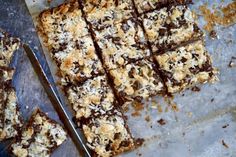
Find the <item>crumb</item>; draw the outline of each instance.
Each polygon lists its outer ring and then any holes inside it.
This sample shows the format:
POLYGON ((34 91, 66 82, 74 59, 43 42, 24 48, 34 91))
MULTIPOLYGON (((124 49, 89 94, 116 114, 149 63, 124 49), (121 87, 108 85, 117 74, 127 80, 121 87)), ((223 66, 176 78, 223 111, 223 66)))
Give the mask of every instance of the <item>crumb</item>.
POLYGON ((136 117, 141 116, 140 112, 135 111, 135 112, 132 113, 131 116, 136 117))
POLYGON ((142 138, 138 138, 135 140, 135 144, 137 148, 138 147, 142 146, 145 140, 142 138))
POLYGON ((211 30, 209 34, 212 39, 218 39, 217 32, 214 30, 212 30, 212 32, 211 30))
POLYGON ((132 106, 134 110, 134 111, 131 115, 134 117, 140 116, 141 115, 140 110, 141 112, 144 108, 144 105, 142 103, 138 102, 134 102, 133 104, 132 102, 132 106))
POLYGON ((228 67, 230 67, 231 68, 236 66, 235 62, 236 58, 236 57, 232 56, 230 61, 228 65, 228 67))
POLYGON ((200 88, 196 86, 194 86, 194 88, 193 86, 191 90, 195 92, 199 92, 200 90, 200 88))
POLYGON ((212 98, 211 101, 212 103, 214 100, 214 98, 212 98))
POLYGON ((189 117, 192 117, 193 113, 191 112, 189 112, 187 113, 189 117))
POLYGON ((176 112, 180 111, 179 110, 177 104, 176 105, 175 103, 171 105, 172 110, 176 112))
POLYGON ((150 122, 150 116, 146 116, 145 119, 147 122, 150 122))
POLYGON ((230 125, 229 124, 225 124, 227 125, 222 126, 222 128, 226 128, 230 125))
POLYGON ((222 140, 222 144, 225 148, 229 148, 229 146, 224 142, 226 141, 222 140))
POLYGON ((183 96, 185 96, 184 92, 182 95, 183 96))
POLYGON ((232 1, 234 2, 230 3, 226 6, 220 6, 220 8, 214 9, 213 10, 213 11, 205 5, 200 6, 199 9, 201 12, 201 14, 206 22, 206 24, 204 27, 205 30, 209 32, 210 32, 215 29, 213 28, 217 25, 228 26, 235 24, 233 23, 236 23, 236 1, 232 1))
POLYGON ((157 108, 159 113, 162 113, 163 112, 162 108, 160 104, 158 104, 157 108))
POLYGON ((160 125, 165 125, 166 123, 166 121, 165 120, 161 118, 161 119, 157 121, 160 125))

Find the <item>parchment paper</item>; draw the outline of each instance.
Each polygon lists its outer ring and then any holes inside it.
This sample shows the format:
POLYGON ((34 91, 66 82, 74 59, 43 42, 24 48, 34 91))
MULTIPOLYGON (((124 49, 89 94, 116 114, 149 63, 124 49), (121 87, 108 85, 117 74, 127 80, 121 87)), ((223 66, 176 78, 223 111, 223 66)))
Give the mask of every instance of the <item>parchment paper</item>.
MULTIPOLYGON (((134 117, 130 115, 134 112, 131 106, 127 113, 129 126, 133 135, 138 138, 144 138, 145 142, 143 146, 134 151, 120 155, 126 157, 142 156, 149 157, 236 157, 236 67, 230 68, 228 66, 232 56, 236 56, 236 24, 226 28, 221 26, 216 26, 215 29, 220 39, 211 40, 206 31, 206 47, 212 56, 214 64, 220 71, 219 77, 220 81, 214 84, 207 84, 200 86, 200 92, 195 92, 188 90, 180 94, 175 95, 175 98, 170 102, 177 105, 177 111, 171 109, 171 105, 165 101, 161 97, 157 97, 153 100, 145 102, 144 108, 141 112, 141 116, 134 117), (160 125, 157 121, 161 119, 165 120, 166 125, 160 125)), ((19 53, 23 55, 18 56, 17 72, 14 84, 15 84, 18 91, 19 99, 24 116, 28 117, 31 109, 38 105, 54 119, 58 119, 56 114, 47 98, 32 69, 29 62, 24 54, 19 53), (26 105, 30 106, 28 110, 24 109, 26 105)), ((30 12, 34 19, 42 10, 62 3, 62 0, 54 0, 49 5, 46 0, 26 0, 30 12)), ((71 140, 67 140, 53 155, 55 157, 74 157, 79 156, 71 140)), ((229 4, 232 0, 226 0, 223 2, 220 0, 203 0, 201 1, 195 1, 195 4, 191 6, 195 13, 199 14, 198 7, 206 3, 210 6, 219 6, 229 4)), ((55 66, 44 48, 44 54, 45 54, 51 70, 54 76, 56 72, 55 66)), ((202 27, 205 23, 201 15, 199 18, 199 26, 202 27)), ((17 25, 13 25, 11 28, 17 30, 17 25)), ((30 45, 35 45, 34 40, 32 40, 30 45)), ((18 27, 27 27, 22 24, 18 27)), ((57 80, 56 76, 54 79, 57 80)))

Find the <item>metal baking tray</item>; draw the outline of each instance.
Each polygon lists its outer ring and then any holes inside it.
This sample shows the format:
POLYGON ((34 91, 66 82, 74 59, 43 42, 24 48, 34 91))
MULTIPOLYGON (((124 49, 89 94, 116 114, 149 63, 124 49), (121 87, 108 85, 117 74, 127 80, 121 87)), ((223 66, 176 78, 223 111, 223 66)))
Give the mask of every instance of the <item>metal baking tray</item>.
MULTIPOLYGON (((128 117, 128 121, 132 134, 137 138, 145 138, 143 146, 131 152, 120 155, 126 157, 133 157, 137 156, 154 157, 158 156, 165 157, 236 157, 236 67, 229 67, 232 56, 236 57, 236 25, 232 25, 228 27, 219 26, 217 25, 215 29, 219 38, 214 40, 209 37, 206 31, 206 46, 213 59, 214 66, 218 68, 220 72, 219 77, 220 81, 214 84, 206 84, 199 86, 201 90, 199 92, 195 92, 188 90, 180 94, 176 94, 173 99, 168 102, 160 97, 156 97, 155 100, 151 100, 144 103, 144 108, 139 112, 141 116, 132 116, 135 111, 131 106, 127 113, 125 113, 128 117), (165 120, 166 125, 160 125, 157 121, 161 119, 165 120)), ((44 65, 45 71, 50 74, 47 64, 47 61, 55 80, 57 80, 55 65, 50 58, 46 50, 42 48, 37 33, 34 28, 31 18, 36 22, 35 17, 43 10, 61 4, 64 0, 54 0, 50 3, 46 0, 25 0, 31 14, 26 10, 24 0, 0 0, 0 26, 15 36, 19 37, 33 48, 41 58, 40 62, 44 65)), ((52 118, 59 121, 57 114, 53 108, 34 72, 26 55, 21 49, 15 56, 13 66, 17 66, 14 82, 22 112, 25 119, 31 114, 32 110, 38 106, 52 118)), ((66 142, 53 153, 52 157, 68 157, 66 156, 75 157, 80 156, 70 138, 66 142)), ((200 14, 198 7, 206 3, 210 8, 228 4, 232 2, 231 0, 203 0, 199 1, 195 1, 191 7, 196 14, 200 14)), ((0 143, 0 156, 8 156, 6 149, 9 142, 0 143)), ((205 22, 200 15, 198 22, 202 29, 205 22)), ((66 100, 60 91, 60 95, 66 100)))

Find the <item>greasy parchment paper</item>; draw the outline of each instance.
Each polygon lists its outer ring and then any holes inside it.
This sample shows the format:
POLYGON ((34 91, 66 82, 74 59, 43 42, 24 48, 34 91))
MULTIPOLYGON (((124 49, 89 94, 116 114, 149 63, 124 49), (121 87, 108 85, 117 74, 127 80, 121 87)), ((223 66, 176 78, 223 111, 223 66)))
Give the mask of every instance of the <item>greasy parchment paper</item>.
MULTIPOLYGON (((206 34, 206 47, 212 56, 214 64, 220 71, 219 77, 220 81, 214 84, 206 84, 200 87, 200 92, 195 92, 188 90, 180 94, 175 95, 175 97, 171 102, 177 105, 178 111, 171 109, 171 105, 169 105, 161 97, 157 97, 153 100, 145 102, 144 109, 140 112, 141 116, 134 117, 130 115, 134 112, 131 106, 127 113, 129 126, 134 137, 145 139, 144 145, 137 150, 120 155, 126 157, 136 156, 155 157, 236 157, 236 67, 230 68, 228 66, 232 56, 236 56, 236 24, 226 28, 221 26, 216 26, 215 29, 220 39, 211 40, 206 34), (164 118, 166 125, 160 125, 157 121, 164 118)), ((33 86, 28 87, 24 85, 24 89, 18 89, 21 94, 20 99, 23 105, 26 99, 32 99, 32 104, 28 107, 33 108, 38 104, 45 112, 46 110, 51 118, 58 119, 56 114, 49 102, 45 103, 44 99, 39 98, 46 97, 43 90, 36 95, 34 94, 29 98, 31 94, 27 88, 32 88, 33 86)), ((43 10, 55 6, 63 2, 63 0, 53 0, 50 4, 45 0, 25 0, 36 25, 36 16, 43 10)), ((79 156, 71 140, 67 140, 52 156, 68 157, 66 156, 74 157, 79 156)), ((204 0, 200 1, 195 1, 195 4, 191 6, 195 13, 200 14, 198 8, 201 5, 207 3, 209 7, 225 5, 233 1, 225 0, 224 2, 220 0, 204 0)), ((55 65, 50 58, 45 48, 44 51, 51 70, 57 81, 55 65)), ((23 84, 19 81, 25 81, 24 76, 30 77, 35 73, 31 72, 24 73, 24 69, 19 68, 20 77, 16 83, 23 84)), ((199 25, 201 29, 205 22, 201 16, 199 16, 199 25)), ((39 86, 37 79, 33 80, 34 76, 30 80, 33 84, 39 86)), ((26 109, 21 107, 26 118, 29 114, 26 109)), ((19 62, 18 65, 19 66, 25 62, 19 62)))

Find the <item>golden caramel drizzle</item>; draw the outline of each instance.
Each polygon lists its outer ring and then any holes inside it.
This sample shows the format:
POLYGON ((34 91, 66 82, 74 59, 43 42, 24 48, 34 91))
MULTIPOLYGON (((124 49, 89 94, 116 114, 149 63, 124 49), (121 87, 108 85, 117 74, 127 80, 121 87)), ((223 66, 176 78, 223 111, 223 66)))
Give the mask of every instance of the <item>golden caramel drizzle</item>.
POLYGON ((219 9, 212 9, 214 10, 213 12, 205 5, 200 6, 199 9, 201 11, 202 15, 207 23, 204 27, 205 30, 209 32, 213 30, 215 25, 218 24, 226 27, 231 25, 235 23, 236 23, 236 1, 234 0, 234 1, 226 6, 223 7, 219 9))

